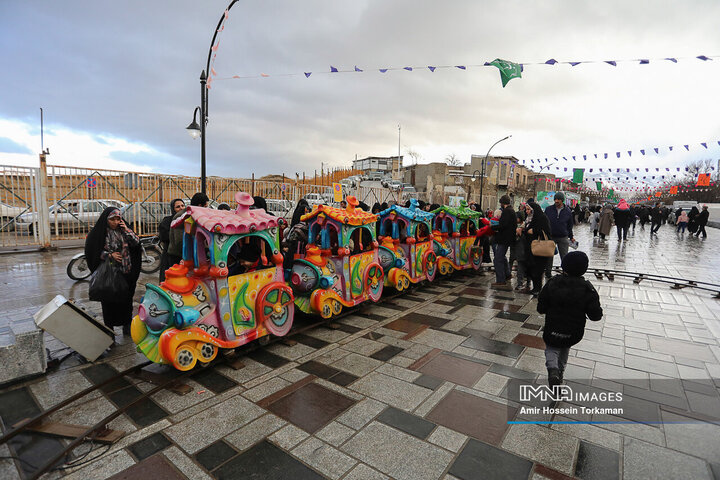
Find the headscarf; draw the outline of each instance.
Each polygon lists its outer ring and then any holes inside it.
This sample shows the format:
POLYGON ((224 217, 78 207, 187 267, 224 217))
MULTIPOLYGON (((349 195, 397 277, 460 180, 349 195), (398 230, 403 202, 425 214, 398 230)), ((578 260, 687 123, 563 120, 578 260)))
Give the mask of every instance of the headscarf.
POLYGON ((618 207, 617 205, 618 210, 629 210, 629 206, 624 198, 619 201, 618 207))
POLYGON ((254 203, 252 208, 257 209, 262 209, 266 211, 267 211, 267 204, 265 199, 261 196, 255 196, 253 197, 254 203))
POLYGON ((290 226, 291 227, 301 222, 300 218, 306 213, 306 209, 310 209, 309 204, 305 198, 301 198, 298 202, 292 216, 290 226))
POLYGON ((184 201, 182 199, 178 198, 174 199, 170 202, 170 215, 171 217, 175 215, 175 213, 174 209, 175 203, 179 201, 184 203, 184 201))
MULTIPOLYGON (((108 237, 108 219, 113 212, 118 209, 115 207, 108 207, 102 213, 93 228, 89 233, 86 239, 85 248, 85 253, 86 261, 90 270, 94 272, 100 265, 102 261, 101 255, 105 248, 108 237)), ((129 275, 132 282, 136 281, 139 275, 141 263, 141 251, 139 245, 135 246, 129 246, 129 252, 130 268, 129 275)))

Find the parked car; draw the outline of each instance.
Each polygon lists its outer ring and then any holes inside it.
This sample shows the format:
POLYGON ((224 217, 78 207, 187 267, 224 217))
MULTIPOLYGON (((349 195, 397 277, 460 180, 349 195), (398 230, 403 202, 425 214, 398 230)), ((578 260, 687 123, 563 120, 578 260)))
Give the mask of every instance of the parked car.
POLYGON ((374 181, 381 181, 383 178, 383 174, 380 172, 372 172, 367 175, 367 180, 374 181))
POLYGON ((122 216, 128 226, 139 235, 156 234, 158 230, 158 226, 164 217, 170 214, 169 204, 166 202, 137 202, 126 206, 121 209, 122 216))
POLYGON ((267 207, 267 213, 277 217, 288 219, 291 217, 294 210, 294 204, 292 201, 285 199, 266 199, 267 207))
POLYGON ((21 207, 17 207, 6 204, 0 202, 0 228, 3 231, 11 231, 15 229, 15 218, 30 211, 31 207, 29 206, 21 207))
POLYGON ((324 195, 317 193, 311 193, 304 196, 307 201, 309 205, 312 207, 316 205, 324 204, 328 204, 329 200, 324 195))
MULTIPOLYGON (((118 208, 122 208, 124 203, 116 200, 106 199, 98 200, 63 200, 49 207, 50 223, 51 232, 61 231, 88 230, 92 227, 106 208, 112 206, 118 208)), ((21 215, 15 219, 15 223, 17 231, 25 233, 32 234, 36 228, 38 217, 36 212, 21 215)))
POLYGON ((390 180, 387 185, 387 187, 391 190, 395 191, 403 189, 402 188, 402 184, 403 183, 398 180, 390 180))

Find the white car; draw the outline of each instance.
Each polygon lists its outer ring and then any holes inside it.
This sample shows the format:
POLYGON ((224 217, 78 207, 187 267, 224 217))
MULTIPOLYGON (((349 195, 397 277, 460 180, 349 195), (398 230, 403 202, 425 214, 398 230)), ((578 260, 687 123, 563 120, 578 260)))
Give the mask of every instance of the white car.
MULTIPOLYGON (((106 207, 111 207, 121 208, 125 205, 122 201, 103 199, 101 200, 65 200, 51 206, 49 210, 51 232, 55 232, 57 224, 57 230, 63 231, 84 230, 89 231, 94 225, 106 207)), ((38 216, 36 212, 20 215, 15 221, 17 231, 25 233, 32 234, 36 228, 38 220, 38 216)))
POLYGON ((21 207, 17 207, 6 204, 0 202, 0 228, 4 231, 10 231, 15 229, 15 221, 17 217, 26 213, 31 210, 31 206, 21 207))
POLYGON ((396 190, 401 190, 402 186, 402 182, 398 180, 392 180, 388 182, 387 187, 391 190, 398 191, 396 190))
POLYGON ((316 193, 311 193, 304 196, 311 208, 312 206, 323 204, 328 204, 329 202, 322 194, 316 193))
POLYGON ((266 199, 267 209, 267 213, 280 218, 288 219, 292 216, 294 209, 294 204, 290 200, 284 199, 266 199))

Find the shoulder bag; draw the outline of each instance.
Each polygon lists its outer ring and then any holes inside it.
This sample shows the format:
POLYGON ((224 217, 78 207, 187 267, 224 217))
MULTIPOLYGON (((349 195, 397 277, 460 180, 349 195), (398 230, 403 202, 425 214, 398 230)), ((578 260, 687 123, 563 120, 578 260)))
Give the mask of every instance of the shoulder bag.
POLYGON ((539 238, 531 242, 531 251, 534 256, 547 257, 553 257, 555 253, 555 243, 552 239, 548 239, 547 234, 542 230, 542 240, 539 238))

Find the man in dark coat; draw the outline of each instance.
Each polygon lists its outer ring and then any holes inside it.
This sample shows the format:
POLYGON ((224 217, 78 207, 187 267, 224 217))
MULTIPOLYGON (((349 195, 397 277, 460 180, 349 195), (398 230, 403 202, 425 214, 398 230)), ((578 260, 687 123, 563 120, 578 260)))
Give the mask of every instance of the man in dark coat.
POLYGON ((512 290, 509 281, 511 274, 507 258, 507 252, 510 246, 515 240, 515 235, 517 223, 516 218, 516 214, 511 205, 511 201, 509 195, 503 195, 500 199, 500 203, 502 211, 499 221, 497 232, 495 234, 495 241, 496 245, 494 263, 496 278, 496 282, 492 284, 492 287, 503 290, 512 290))
POLYGON ((661 225, 662 219, 662 211, 659 202, 657 202, 651 212, 651 234, 655 233, 656 234, 659 229, 661 225))
MULTIPOLYGON (((561 261, 568 252, 570 242, 575 240, 573 233, 573 215, 571 209, 564 204, 565 200, 565 196, 563 192, 557 192, 554 197, 554 204, 547 207, 544 212, 548 219, 551 227, 552 235, 552 240, 555 241, 561 261)), ((547 278, 551 278, 552 270, 553 257, 548 260, 545 273, 547 278)))
POLYGON ((705 228, 709 218, 709 214, 708 207, 709 206, 705 205, 702 207, 702 211, 697 217, 697 221, 698 229, 696 235, 698 238, 702 232, 703 238, 707 238, 707 234, 705 228))

